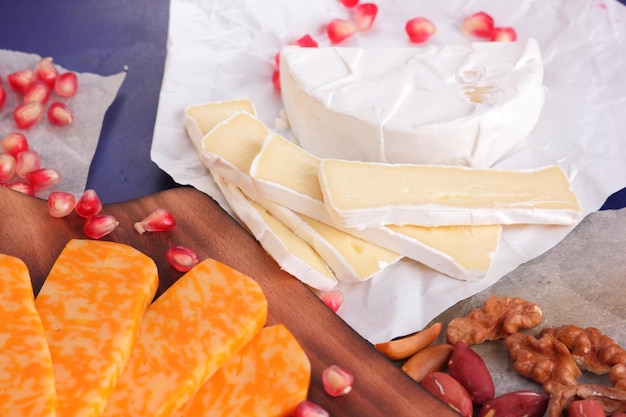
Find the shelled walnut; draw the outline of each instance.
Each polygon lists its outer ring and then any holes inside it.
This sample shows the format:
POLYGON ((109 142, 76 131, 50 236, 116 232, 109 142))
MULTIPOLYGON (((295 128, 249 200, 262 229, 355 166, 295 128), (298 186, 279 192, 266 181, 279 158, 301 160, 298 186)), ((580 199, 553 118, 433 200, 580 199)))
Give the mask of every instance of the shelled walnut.
POLYGON ((600 404, 607 415, 626 411, 626 391, 599 384, 580 384, 582 385, 562 386, 550 395, 550 399, 547 412, 547 417, 560 417, 565 409, 576 399, 594 399, 600 404))
POLYGON ((542 320, 542 312, 536 304, 519 298, 491 296, 485 300, 482 307, 473 309, 465 317, 452 319, 446 328, 446 336, 448 343, 453 344, 457 342, 462 342, 469 345, 481 343, 488 340, 495 340, 500 339, 524 329, 528 329, 537 326, 542 320))

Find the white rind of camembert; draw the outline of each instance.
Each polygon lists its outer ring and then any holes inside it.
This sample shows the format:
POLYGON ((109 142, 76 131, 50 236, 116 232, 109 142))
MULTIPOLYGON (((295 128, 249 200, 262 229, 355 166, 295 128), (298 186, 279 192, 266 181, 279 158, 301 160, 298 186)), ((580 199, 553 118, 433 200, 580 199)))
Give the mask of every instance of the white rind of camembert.
POLYGON ((315 48, 285 47, 280 53, 280 81, 283 104, 291 130, 303 148, 320 157, 363 161, 487 167, 491 166, 525 138, 536 125, 544 103, 543 66, 539 46, 534 39, 515 42, 479 42, 467 44, 405 48, 366 49, 345 47, 315 48))

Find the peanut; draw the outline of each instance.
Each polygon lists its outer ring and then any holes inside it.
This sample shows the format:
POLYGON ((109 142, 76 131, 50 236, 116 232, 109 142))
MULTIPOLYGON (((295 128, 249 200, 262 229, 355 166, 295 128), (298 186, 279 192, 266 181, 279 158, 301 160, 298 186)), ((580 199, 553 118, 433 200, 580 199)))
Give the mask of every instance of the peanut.
POLYGON ((463 387, 467 390, 475 405, 482 405, 493 398, 495 394, 495 388, 492 377, 483 360, 479 354, 466 344, 462 342, 455 343, 453 352, 448 363, 448 367, 450 375, 459 381, 463 387))
POLYGON ((495 397, 483 405, 478 413, 477 417, 542 417, 547 409, 549 401, 549 397, 533 391, 522 390, 508 393, 495 397))
POLYGON ((425 377, 421 383, 422 387, 428 391, 458 413, 463 417, 472 417, 473 409, 473 405, 470 396, 460 383, 449 375, 442 372, 432 372, 425 377))
POLYGON ((439 335, 442 329, 442 323, 437 322, 426 328, 414 334, 386 342, 379 343, 375 345, 376 349, 392 360, 399 360, 407 358, 413 354, 431 344, 439 335))
POLYGON ((576 400, 571 403, 568 408, 568 417, 606 417, 606 414, 600 403, 593 399, 583 399, 581 400, 576 400))
POLYGON ((453 346, 448 344, 434 344, 426 347, 416 352, 402 365, 401 369, 408 375, 417 382, 421 382, 427 374, 434 372, 444 370, 453 352, 453 346))

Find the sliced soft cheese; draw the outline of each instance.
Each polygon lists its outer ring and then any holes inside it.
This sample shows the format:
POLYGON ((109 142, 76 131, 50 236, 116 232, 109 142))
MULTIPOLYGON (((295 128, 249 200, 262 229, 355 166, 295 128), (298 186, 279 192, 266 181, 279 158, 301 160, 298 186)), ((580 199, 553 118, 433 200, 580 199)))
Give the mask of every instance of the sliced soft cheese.
POLYGON ((184 118, 184 126, 191 141, 199 152, 201 151, 201 144, 202 138, 218 124, 233 114, 238 111, 244 111, 255 116, 256 112, 252 104, 247 98, 236 99, 204 103, 190 106, 185 109, 184 118))
POLYGON ((338 229, 295 212, 290 209, 267 200, 258 202, 272 215, 315 249, 329 266, 339 281, 348 282, 357 282, 367 280, 402 258, 399 254, 338 229))
MULTIPOLYGON (((408 225, 404 226, 374 227, 360 230, 352 228, 341 229, 350 234, 361 238, 422 263, 438 271, 459 279, 476 280, 483 278, 488 271, 498 247, 502 229, 500 225, 476 226, 461 226, 433 228, 408 225)), ((333 224, 330 214, 326 209, 318 179, 318 173, 321 160, 279 135, 273 135, 266 138, 261 151, 255 158, 250 169, 251 176, 255 179, 255 184, 260 197, 269 199, 296 212, 303 214, 302 220, 307 217, 329 225, 333 224)))
POLYGON ((288 45, 281 51, 280 78, 282 99, 290 127, 301 146, 319 157, 381 162, 457 165, 489 167, 528 135, 537 122, 544 103, 543 67, 539 46, 534 39, 516 42, 484 42, 416 48, 303 48, 288 45))
POLYGON ((281 268, 309 286, 323 291, 327 291, 335 287, 337 280, 330 268, 318 253, 307 243, 256 202, 247 197, 241 190, 223 178, 213 176, 231 208, 265 250, 278 264, 281 268))
POLYGON ((320 163, 319 180, 325 204, 335 223, 342 227, 363 228, 390 224, 401 225, 409 224, 427 226, 458 225, 508 224, 522 223, 571 225, 580 219, 581 207, 563 170, 556 165, 530 170, 502 170, 444 166, 373 163, 327 159, 320 163))

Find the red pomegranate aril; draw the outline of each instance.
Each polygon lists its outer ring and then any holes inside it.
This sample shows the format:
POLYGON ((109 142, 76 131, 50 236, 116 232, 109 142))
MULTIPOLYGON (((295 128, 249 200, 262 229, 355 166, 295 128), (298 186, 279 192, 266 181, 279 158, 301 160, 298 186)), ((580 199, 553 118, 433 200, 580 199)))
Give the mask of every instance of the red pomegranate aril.
POLYGON ((278 68, 275 68, 272 74, 272 83, 274 87, 275 90, 279 91, 281 90, 280 81, 280 72, 278 68))
POLYGON ((70 214, 74 209, 76 202, 75 196, 72 193, 62 192, 59 191, 50 193, 47 200, 48 204, 48 209, 49 213, 52 217, 59 218, 64 217, 70 214))
POLYGON ((191 249, 187 247, 183 246, 173 246, 168 249, 165 254, 166 259, 177 271, 182 272, 186 272, 190 270, 199 263, 199 259, 196 253, 191 249))
POLYGON ((491 37, 491 41, 502 42, 513 42, 517 40, 517 35, 515 29, 511 27, 497 27, 493 29, 491 37))
POLYGON ((59 75, 58 76, 55 83, 54 90, 59 96, 66 97, 70 97, 76 94, 78 87, 78 80, 77 75, 73 72, 66 72, 59 75))
POLYGON ((339 290, 333 290, 322 293, 319 298, 334 312, 337 312, 343 303, 344 299, 343 293, 339 290))
POLYGON ((29 146, 27 138, 21 133, 16 132, 12 132, 7 135, 2 141, 2 150, 12 156, 15 157, 21 152, 28 150, 29 146))
POLYGON ((323 371, 322 377, 322 381, 324 389, 330 396, 340 396, 348 394, 352 390, 353 376, 350 372, 337 365, 331 365, 323 371))
POLYGON ((3 86, 0 83, 0 108, 1 110, 6 101, 6 92, 3 86))
POLYGON ((53 59, 49 57, 45 57, 40 59, 36 65, 35 72, 36 78, 44 83, 51 89, 53 89, 58 75, 58 71, 53 63, 53 59))
POLYGON ((428 19, 424 17, 416 17, 406 22, 405 29, 410 41, 413 43, 423 43, 429 40, 436 31, 436 27, 434 23, 428 19))
POLYGON ((307 400, 305 400, 298 404, 294 412, 293 417, 328 417, 331 415, 327 411, 317 404, 307 400))
POLYGON ((14 157, 8 154, 0 154, 0 182, 5 183, 11 179, 15 173, 16 167, 16 161, 14 157))
POLYGON ((341 42, 355 34, 357 29, 355 24, 351 21, 344 19, 336 18, 331 20, 327 26, 327 34, 331 43, 336 44, 341 42))
POLYGON ((60 179, 60 175, 59 171, 53 168, 40 168, 35 170, 34 170, 27 173, 26 176, 27 181, 32 185, 35 190, 42 190, 47 189, 53 186, 58 183, 60 179))
POLYGON ((25 103, 33 101, 37 101, 45 105, 49 99, 51 95, 51 89, 44 82, 37 80, 32 84, 26 92, 23 100, 25 103))
POLYGON ((26 181, 14 181, 14 182, 7 184, 6 187, 11 189, 22 193, 28 195, 33 196, 35 195, 35 191, 32 185, 26 181))
POLYGON ((32 102, 23 103, 19 105, 14 109, 13 116, 15 122, 19 129, 28 129, 40 121, 42 117, 44 112, 44 108, 41 102, 34 101, 30 101, 32 102))
POLYGON ((359 0, 340 0, 341 3, 346 7, 351 8, 356 6, 359 2, 359 0))
POLYGON ((23 94, 25 93, 36 79, 36 76, 34 71, 30 69, 24 69, 12 73, 7 76, 7 80, 11 88, 16 91, 23 94))
POLYGON ((373 24, 376 17, 378 11, 378 7, 373 3, 363 3, 356 6, 354 13, 354 17, 356 24, 357 30, 361 32, 369 29, 373 24))
POLYGON ((102 204, 100 199, 95 190, 91 189, 87 189, 78 200, 75 207, 75 210, 78 215, 85 218, 98 214, 102 209, 102 204))
POLYGON ((176 223, 175 219, 172 213, 167 210, 162 208, 158 208, 148 215, 140 222, 136 222, 134 225, 135 230, 140 234, 147 232, 160 232, 172 230, 175 227, 176 223))
POLYGON ((484 39, 490 39, 494 28, 494 19, 488 14, 483 11, 472 14, 464 19, 461 25, 461 31, 466 36, 472 36, 484 39))
POLYGON ((28 173, 41 168, 41 157, 36 151, 28 150, 19 153, 16 158, 16 174, 21 178, 26 178, 28 173))
POLYGON ((83 230, 86 236, 93 239, 99 239, 105 236, 115 230, 119 224, 115 217, 111 215, 99 214, 88 217, 84 224, 83 230))
POLYGON ((73 120, 73 114, 71 110, 68 106, 61 102, 54 102, 48 107, 47 116, 48 120, 53 124, 63 126, 71 124, 73 120))
POLYGON ((305 34, 294 43, 294 44, 299 46, 302 47, 318 47, 318 43, 308 34, 305 34))

